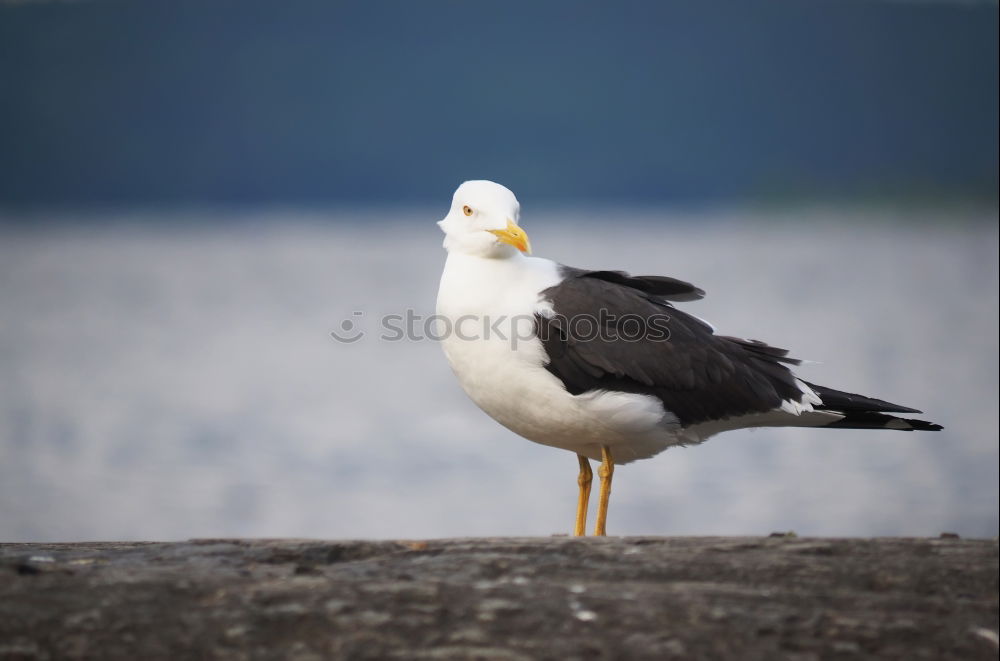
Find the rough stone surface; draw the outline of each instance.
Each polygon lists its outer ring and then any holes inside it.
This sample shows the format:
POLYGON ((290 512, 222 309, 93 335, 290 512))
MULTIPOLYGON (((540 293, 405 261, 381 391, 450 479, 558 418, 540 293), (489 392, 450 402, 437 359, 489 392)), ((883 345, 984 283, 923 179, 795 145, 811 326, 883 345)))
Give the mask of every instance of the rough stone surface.
POLYGON ((750 659, 997 659, 998 551, 997 540, 927 539, 671 538, 552 538, 411 541, 199 540, 181 543, 0 544, 0 658, 5 659, 514 659, 727 658, 750 659))

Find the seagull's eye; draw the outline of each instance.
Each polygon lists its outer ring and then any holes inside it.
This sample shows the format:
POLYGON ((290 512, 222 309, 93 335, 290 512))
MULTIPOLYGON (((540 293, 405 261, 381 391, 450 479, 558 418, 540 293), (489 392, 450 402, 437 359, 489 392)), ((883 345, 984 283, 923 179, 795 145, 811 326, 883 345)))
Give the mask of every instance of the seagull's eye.
POLYGON ((464 206, 463 207, 463 212, 465 216, 472 216, 473 214, 473 210, 470 206, 466 205, 464 206))

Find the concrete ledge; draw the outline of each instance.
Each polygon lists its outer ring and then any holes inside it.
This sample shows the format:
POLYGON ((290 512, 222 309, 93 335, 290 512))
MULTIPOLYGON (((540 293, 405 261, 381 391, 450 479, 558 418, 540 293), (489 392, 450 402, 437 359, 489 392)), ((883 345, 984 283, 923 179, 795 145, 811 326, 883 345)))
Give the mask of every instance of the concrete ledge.
POLYGON ((997 659, 998 545, 996 540, 920 539, 685 538, 573 538, 556 537, 410 541, 200 540, 178 543, 0 544, 0 659, 330 659, 538 659, 699 658, 778 659, 862 658, 997 659))

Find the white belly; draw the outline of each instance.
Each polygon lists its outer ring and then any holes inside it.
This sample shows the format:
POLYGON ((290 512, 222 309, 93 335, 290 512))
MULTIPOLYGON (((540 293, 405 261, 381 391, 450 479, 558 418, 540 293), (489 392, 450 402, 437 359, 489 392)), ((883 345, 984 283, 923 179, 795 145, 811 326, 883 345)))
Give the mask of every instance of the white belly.
POLYGON ((514 352, 501 342, 487 341, 477 343, 449 338, 443 342, 446 355, 463 389, 480 408, 505 427, 531 441, 568 450, 599 460, 601 444, 610 446, 618 463, 651 456, 671 445, 686 441, 678 436, 679 425, 673 416, 665 412, 659 400, 653 397, 605 391, 570 395, 560 381, 537 363, 525 359, 527 353, 541 352, 540 341, 525 341, 526 347, 514 352))

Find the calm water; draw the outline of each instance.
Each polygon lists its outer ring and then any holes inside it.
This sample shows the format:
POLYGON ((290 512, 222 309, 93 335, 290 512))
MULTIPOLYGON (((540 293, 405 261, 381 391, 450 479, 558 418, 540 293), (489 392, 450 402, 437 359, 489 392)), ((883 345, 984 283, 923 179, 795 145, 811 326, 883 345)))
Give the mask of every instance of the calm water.
MULTIPOLYGON (((385 314, 431 314, 443 255, 437 215, 388 214, 270 215, 243 224, 206 216, 142 224, 54 225, 45 230, 0 229, 0 540, 174 539, 211 536, 412 537, 565 533, 570 530, 575 506, 576 459, 570 453, 527 443, 486 418, 461 393, 434 341, 380 341, 379 320, 385 314), (353 344, 336 343, 329 335, 347 319, 367 335, 353 344)), ((813 535, 996 535, 998 527, 998 298, 996 217, 943 212, 903 226, 886 213, 820 211, 769 218, 756 214, 676 215, 621 211, 597 217, 525 216, 536 253, 575 265, 667 274, 690 280, 708 291, 706 300, 684 306, 728 333, 763 339, 816 362, 799 370, 809 380, 921 408, 947 429, 939 434, 784 429, 735 432, 618 469, 608 529, 614 534, 763 534, 786 529, 813 535)))

